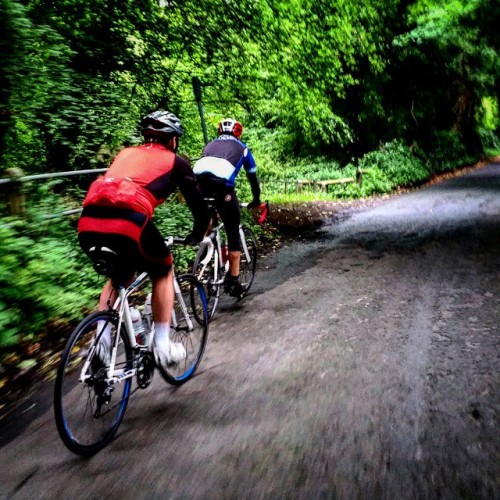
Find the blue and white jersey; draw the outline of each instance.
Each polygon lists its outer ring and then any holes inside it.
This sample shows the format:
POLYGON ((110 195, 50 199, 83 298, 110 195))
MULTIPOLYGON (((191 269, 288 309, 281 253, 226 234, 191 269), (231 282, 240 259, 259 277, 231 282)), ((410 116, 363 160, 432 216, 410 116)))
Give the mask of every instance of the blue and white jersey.
POLYGON ((195 163, 193 169, 195 174, 209 173, 213 175, 226 180, 226 185, 231 186, 235 186, 236 178, 242 166, 247 173, 256 173, 256 164, 249 148, 244 143, 233 136, 228 134, 223 134, 206 145, 202 153, 202 158, 195 163))

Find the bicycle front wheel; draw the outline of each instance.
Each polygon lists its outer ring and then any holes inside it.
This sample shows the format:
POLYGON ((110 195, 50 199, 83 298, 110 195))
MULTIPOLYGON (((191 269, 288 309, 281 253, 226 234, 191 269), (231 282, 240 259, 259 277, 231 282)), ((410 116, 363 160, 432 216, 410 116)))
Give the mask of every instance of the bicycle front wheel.
POLYGON ((175 297, 170 337, 172 341, 182 343, 186 353, 185 359, 168 367, 158 366, 160 373, 167 382, 173 385, 182 385, 194 375, 201 361, 207 341, 209 321, 206 296, 202 285, 192 274, 185 274, 176 278, 180 291, 175 297))
POLYGON ((240 281, 243 288, 243 295, 247 295, 254 280, 257 261, 257 246, 255 236, 249 228, 243 227, 242 229, 244 237, 244 241, 240 241, 241 250, 240 267, 240 281))
MULTIPOLYGON (((202 284, 205 288, 207 302, 208 314, 209 320, 214 316, 219 300, 221 294, 223 274, 223 269, 219 269, 219 255, 217 250, 215 247, 211 259, 205 266, 202 262, 206 256, 208 250, 206 246, 202 246, 198 251, 193 267, 193 274, 202 284)), ((197 315, 195 309, 195 319, 199 322, 204 319, 197 315)))
MULTIPOLYGON (((105 328, 110 328, 113 344, 117 334, 117 315, 112 311, 98 311, 89 315, 77 326, 66 345, 59 365, 55 384, 54 403, 55 419, 60 437, 70 451, 83 456, 91 456, 106 446, 113 438, 123 418, 128 402, 131 386, 131 378, 126 378, 118 384, 112 384, 108 381, 107 369, 94 354, 93 344, 98 341, 105 328)), ((123 327, 120 336, 114 374, 123 373, 133 367, 133 353, 123 327)))

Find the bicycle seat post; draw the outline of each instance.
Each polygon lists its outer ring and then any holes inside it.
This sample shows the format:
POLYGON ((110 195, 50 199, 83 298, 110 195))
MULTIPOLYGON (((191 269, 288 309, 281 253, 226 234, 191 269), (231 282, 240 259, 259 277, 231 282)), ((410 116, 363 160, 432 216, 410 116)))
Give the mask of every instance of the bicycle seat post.
POLYGON ((207 204, 210 222, 209 225, 210 230, 214 230, 213 229, 217 224, 218 214, 215 205, 214 206, 215 199, 211 197, 204 197, 204 199, 207 204))

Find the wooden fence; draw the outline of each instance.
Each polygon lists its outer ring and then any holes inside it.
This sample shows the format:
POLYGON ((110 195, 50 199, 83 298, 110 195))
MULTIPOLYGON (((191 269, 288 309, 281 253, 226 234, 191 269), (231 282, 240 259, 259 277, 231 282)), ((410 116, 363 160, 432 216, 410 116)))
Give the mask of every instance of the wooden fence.
POLYGON ((350 177, 338 179, 330 180, 296 180, 296 192, 300 192, 304 186, 312 186, 313 189, 319 189, 320 191, 327 192, 330 186, 341 185, 357 182, 360 187, 362 185, 362 181, 363 173, 366 173, 366 170, 362 170, 357 168, 355 177, 350 177))

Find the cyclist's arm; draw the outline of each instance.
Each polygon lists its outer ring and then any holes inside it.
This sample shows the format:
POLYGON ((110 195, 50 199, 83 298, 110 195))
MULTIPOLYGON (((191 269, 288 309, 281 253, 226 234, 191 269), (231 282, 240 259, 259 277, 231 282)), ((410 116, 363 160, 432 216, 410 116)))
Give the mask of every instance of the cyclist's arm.
POLYGON ((196 177, 188 163, 181 158, 176 158, 174 166, 174 178, 194 218, 193 228, 191 234, 196 241, 201 241, 208 230, 209 222, 209 218, 208 209, 205 201, 198 184, 196 177))
POLYGON ((259 183, 257 177, 255 173, 247 173, 247 177, 249 181, 251 188, 252 194, 253 196, 252 205, 259 205, 260 203, 260 194, 261 192, 259 183))
POLYGON ((247 177, 249 181, 251 188, 253 199, 251 204, 256 206, 260 204, 260 195, 261 191, 259 182, 256 173, 256 164, 250 149, 247 148, 246 153, 243 159, 243 165, 246 172, 247 177))

